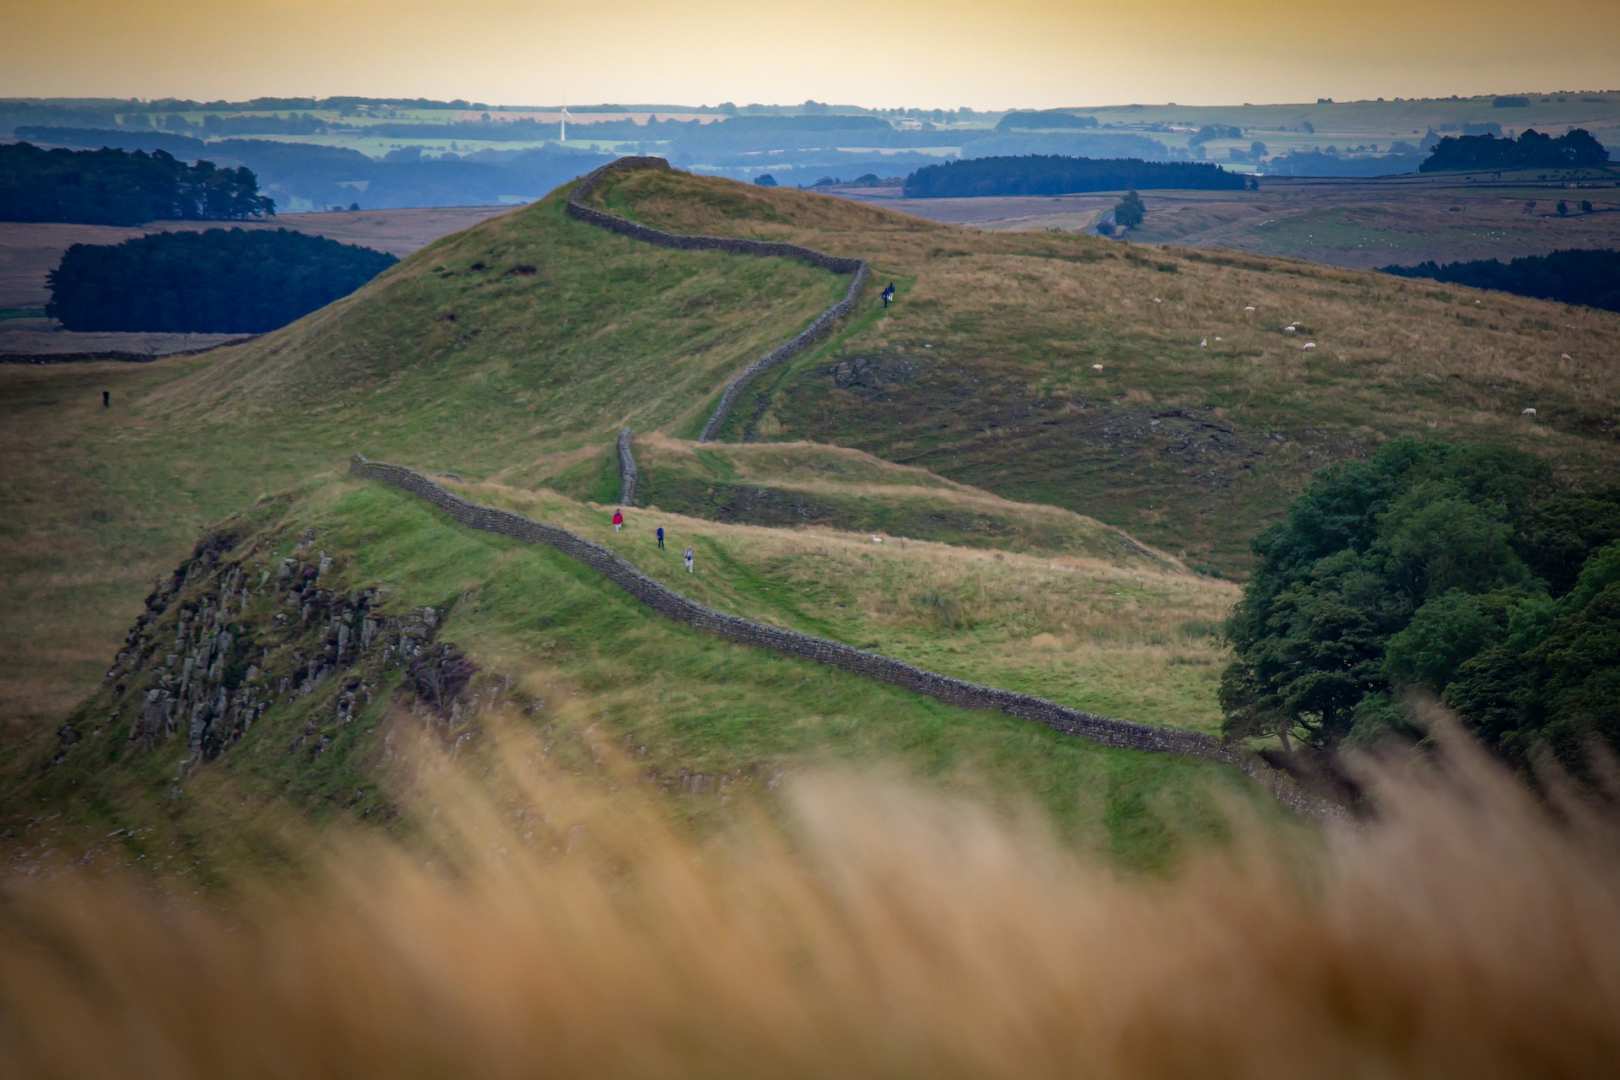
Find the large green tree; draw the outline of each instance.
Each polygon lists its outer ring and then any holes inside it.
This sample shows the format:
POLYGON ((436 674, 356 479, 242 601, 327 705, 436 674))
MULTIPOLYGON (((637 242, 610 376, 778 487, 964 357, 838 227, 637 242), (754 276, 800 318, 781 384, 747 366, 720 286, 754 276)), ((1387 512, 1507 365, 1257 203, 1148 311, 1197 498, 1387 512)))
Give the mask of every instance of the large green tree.
POLYGON ((1568 490, 1533 456, 1502 448, 1396 441, 1366 461, 1342 464, 1320 474, 1281 521, 1254 542, 1260 563, 1227 626, 1236 657, 1220 685, 1228 737, 1274 736, 1328 750, 1348 738, 1369 740, 1407 730, 1397 698, 1410 689, 1441 696, 1490 747, 1518 762, 1543 743, 1574 763, 1594 735, 1620 747, 1620 491, 1568 490))

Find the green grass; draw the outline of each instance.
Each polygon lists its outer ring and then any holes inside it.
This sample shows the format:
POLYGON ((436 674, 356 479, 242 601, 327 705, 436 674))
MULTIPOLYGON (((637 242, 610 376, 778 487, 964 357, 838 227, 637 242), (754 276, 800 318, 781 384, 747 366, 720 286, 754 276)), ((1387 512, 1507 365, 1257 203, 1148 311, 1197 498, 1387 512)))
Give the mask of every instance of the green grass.
POLYGON ((15 663, 0 678, 0 719, 24 729, 60 716, 96 681, 136 613, 152 577, 173 568, 205 525, 270 492, 345 463, 355 451, 479 477, 535 481, 591 460, 579 495, 616 498, 616 470, 603 455, 620 423, 648 428, 679 421, 735 371, 793 333, 841 293, 843 278, 795 263, 653 249, 567 219, 556 197, 435 244, 348 299, 246 346, 150 365, 9 366, 0 372, 0 443, 9 465, 0 476, 0 499, 12 512, 0 516, 0 644, 15 663), (100 390, 111 389, 115 408, 100 409, 100 390))
MULTIPOLYGON (((1231 770, 1195 761, 1098 747, 998 713, 962 710, 824 667, 716 639, 662 619, 585 567, 551 550, 460 527, 421 501, 381 485, 344 482, 317 486, 298 500, 269 500, 235 524, 246 535, 235 556, 266 567, 309 528, 319 548, 338 559, 333 589, 378 586, 395 613, 429 603, 450 609, 438 640, 455 642, 487 671, 509 677, 537 707, 526 720, 562 760, 589 761, 584 748, 594 739, 627 755, 641 774, 672 780, 699 774, 763 796, 777 772, 815 766, 883 763, 949 788, 977 792, 1010 807, 1033 801, 1072 843, 1109 853, 1127 867, 1159 868, 1190 838, 1221 834, 1214 794, 1260 798, 1231 770)), ((401 724, 380 703, 334 734, 334 745, 316 759, 287 745, 309 716, 329 715, 334 684, 307 699, 273 711, 215 763, 196 769, 178 794, 171 789, 182 748, 173 740, 149 754, 130 747, 124 735, 128 709, 102 691, 74 721, 89 733, 66 764, 42 774, 34 763, 5 801, 11 815, 60 808, 54 827, 67 847, 76 830, 133 830, 154 864, 214 879, 236 859, 275 857, 275 844, 235 815, 287 803, 321 818, 358 815, 388 805, 377 796, 385 738, 401 724)), ((787 601, 736 563, 738 587, 780 607, 787 601)), ((681 803, 698 824, 720 811, 714 797, 694 795, 681 803)), ((705 544, 701 558, 721 558, 719 548, 705 544)))
MULTIPOLYGON (((1232 585, 1200 578, 1163 562, 1108 553, 1025 554, 905 540, 892 534, 880 544, 865 533, 728 525, 640 507, 629 510, 623 534, 611 531, 607 506, 584 506, 561 497, 484 484, 464 488, 466 497, 567 528, 614 550, 653 578, 714 608, 892 655, 944 674, 1032 693, 1066 704, 1142 723, 1218 731, 1217 683, 1228 655, 1213 631, 1238 595, 1232 585), (696 550, 698 573, 684 572, 678 554, 688 543, 696 550), (661 525, 668 533, 666 550, 658 550, 653 531, 661 525)), ((1029 508, 1036 520, 1054 516, 1049 508, 1029 508)))

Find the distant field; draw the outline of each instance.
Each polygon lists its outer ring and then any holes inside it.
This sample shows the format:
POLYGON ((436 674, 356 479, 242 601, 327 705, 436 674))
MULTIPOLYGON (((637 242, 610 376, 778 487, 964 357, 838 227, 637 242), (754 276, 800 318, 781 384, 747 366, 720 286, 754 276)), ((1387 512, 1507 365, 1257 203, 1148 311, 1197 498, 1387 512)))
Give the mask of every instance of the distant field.
MULTIPOLYGON (((1408 262, 1517 257, 1573 247, 1620 248, 1620 176, 1603 187, 1570 189, 1552 181, 1499 184, 1448 177, 1375 180, 1264 179, 1259 192, 1146 191, 1147 223, 1132 236, 1137 242, 1227 248, 1363 269, 1408 262), (1570 203, 1570 216, 1558 217, 1555 207, 1559 199, 1570 203), (1592 201, 1595 213, 1578 213, 1581 200, 1592 201)), ((896 189, 865 189, 841 194, 932 220, 993 230, 1080 230, 1092 227, 1098 215, 1118 201, 1118 193, 1041 197, 999 197, 948 199, 903 199, 896 189)))

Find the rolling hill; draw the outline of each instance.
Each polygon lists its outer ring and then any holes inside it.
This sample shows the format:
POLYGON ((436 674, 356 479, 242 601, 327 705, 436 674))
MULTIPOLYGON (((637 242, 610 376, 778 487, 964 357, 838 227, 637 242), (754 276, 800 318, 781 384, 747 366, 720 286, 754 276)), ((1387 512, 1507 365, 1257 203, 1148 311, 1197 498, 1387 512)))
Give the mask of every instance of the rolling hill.
POLYGON ((392 730, 428 714, 455 735, 474 699, 439 697, 461 658, 480 674, 467 690, 540 724, 559 751, 582 757, 603 737, 698 804, 719 785, 767 787, 778 770, 823 755, 892 761, 923 776, 982 779, 1006 800, 1034 798, 1075 831, 1082 799, 1101 800, 1104 846, 1141 865, 1164 859, 1179 821, 1208 829, 1203 782, 1236 782, 1223 766, 1090 745, 993 713, 967 711, 665 624, 565 557, 467 531, 422 505, 336 472, 354 451, 438 474, 476 497, 624 547, 633 565, 718 609, 1140 723, 1209 731, 1222 649, 1213 633, 1236 590, 1187 566, 1242 573, 1246 544, 1315 468, 1404 432, 1497 438, 1533 447, 1574 472, 1614 467, 1617 317, 1246 256, 1135 250, 1076 236, 971 233, 841 201, 648 169, 624 169, 595 187, 601 208, 672 231, 787 241, 866 261, 901 297, 885 312, 871 287, 830 338, 751 383, 715 443, 694 443, 724 382, 842 296, 848 279, 796 261, 654 247, 568 216, 568 190, 425 248, 357 293, 281 331, 239 346, 144 366, 4 370, 4 615, 9 817, 72 805, 59 829, 161 838, 164 857, 203 867, 244 845, 241 808, 287 798, 318 812, 387 813, 377 789, 392 730), (148 740, 118 685, 178 689, 184 641, 263 708, 208 757, 209 727, 189 749, 173 712, 148 740), (353 634, 371 616, 393 649, 430 607, 434 665, 315 632, 336 604, 353 634), (618 490, 614 438, 631 426, 643 475, 629 533, 611 538, 604 523, 618 490), (655 522, 698 550, 701 573, 687 577, 647 536, 655 522), (132 622, 144 664, 100 680, 132 622), (227 648, 195 639, 207 611, 233 639, 227 648), (203 532, 230 545, 185 554, 203 532))

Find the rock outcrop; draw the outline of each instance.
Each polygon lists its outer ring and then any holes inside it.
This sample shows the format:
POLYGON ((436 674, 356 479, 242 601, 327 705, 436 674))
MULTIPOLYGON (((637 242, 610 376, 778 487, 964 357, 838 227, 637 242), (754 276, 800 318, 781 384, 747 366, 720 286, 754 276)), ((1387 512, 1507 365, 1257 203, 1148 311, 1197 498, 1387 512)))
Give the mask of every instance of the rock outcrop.
MULTIPOLYGON (((114 725, 127 725, 129 743, 148 750, 182 739, 188 761, 208 761, 226 751, 278 705, 315 697, 319 700, 287 747, 319 755, 332 743, 333 731, 348 725, 376 698, 391 669, 401 672, 400 682, 430 714, 459 723, 476 666, 452 644, 435 641, 445 613, 430 606, 390 612, 376 587, 344 588, 338 560, 317 548, 309 532, 287 556, 279 557, 226 531, 206 536, 182 565, 146 598, 145 606, 106 676, 114 725)), ((58 761, 70 752, 79 734, 71 725, 59 739, 58 761)))

